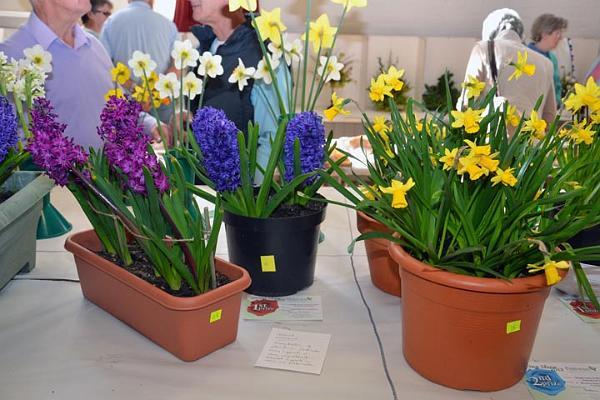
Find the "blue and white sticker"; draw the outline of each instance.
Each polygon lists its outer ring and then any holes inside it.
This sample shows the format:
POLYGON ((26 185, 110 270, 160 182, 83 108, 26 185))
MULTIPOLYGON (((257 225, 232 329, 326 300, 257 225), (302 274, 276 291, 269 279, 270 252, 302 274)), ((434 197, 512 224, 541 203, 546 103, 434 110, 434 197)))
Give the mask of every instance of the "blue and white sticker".
POLYGON ((550 396, 555 396, 557 395, 566 389, 566 383, 555 370, 536 368, 532 368, 527 370, 525 377, 527 384, 531 389, 550 396))

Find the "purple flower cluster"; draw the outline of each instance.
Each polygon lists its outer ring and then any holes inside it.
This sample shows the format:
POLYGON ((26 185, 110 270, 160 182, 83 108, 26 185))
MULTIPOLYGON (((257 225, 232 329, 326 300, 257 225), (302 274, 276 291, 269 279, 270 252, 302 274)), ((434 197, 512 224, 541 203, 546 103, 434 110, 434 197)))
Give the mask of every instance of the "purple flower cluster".
POLYGON ((111 97, 105 106, 101 114, 101 124, 98 128, 98 133, 104 141, 104 152, 111 166, 121 171, 127 178, 127 186, 136 193, 146 194, 146 188, 143 169, 145 166, 152 174, 156 188, 162 193, 169 189, 169 180, 163 172, 156 156, 148 151, 150 139, 143 131, 143 127, 139 122, 139 116, 141 109, 141 105, 133 100, 111 97))
POLYGON ((73 138, 62 136, 67 125, 57 122, 57 115, 53 113, 53 108, 48 100, 41 98, 37 98, 34 103, 31 114, 30 128, 32 135, 29 139, 27 149, 30 153, 34 162, 46 171, 47 175, 53 179, 56 183, 62 186, 67 185, 70 172, 73 168, 82 167, 87 161, 88 155, 81 146, 74 144, 73 138))
POLYGON ((0 163, 5 159, 9 151, 16 146, 18 141, 17 128, 17 118, 14 106, 5 97, 0 95, 0 163))
POLYGON ((237 136, 238 130, 234 123, 228 119, 223 111, 210 107, 204 107, 197 112, 194 118, 192 125, 194 136, 201 150, 203 158, 204 166, 209 178, 215 185, 215 189, 219 192, 236 190, 241 184, 240 169, 240 157, 237 136))
MULTIPOLYGON (((288 182, 294 179, 294 142, 297 137, 300 143, 300 159, 301 173, 308 173, 316 170, 322 167, 324 158, 325 134, 324 126, 322 122, 322 118, 315 113, 306 111, 299 113, 290 120, 287 126, 284 147, 285 178, 288 182)), ((313 183, 317 178, 317 176, 312 176, 305 181, 305 185, 313 183)))

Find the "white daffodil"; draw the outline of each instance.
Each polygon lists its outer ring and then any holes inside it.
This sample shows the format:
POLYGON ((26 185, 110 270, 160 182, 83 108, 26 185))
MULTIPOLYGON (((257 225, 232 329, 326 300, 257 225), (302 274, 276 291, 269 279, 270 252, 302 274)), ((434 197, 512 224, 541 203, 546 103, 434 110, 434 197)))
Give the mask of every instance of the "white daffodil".
POLYGON ((219 55, 214 55, 207 51, 200 56, 200 64, 198 68, 198 74, 202 76, 207 76, 214 78, 223 74, 224 72, 223 68, 221 64, 223 58, 219 55))
POLYGON ((133 70, 134 75, 139 78, 141 78, 145 76, 149 77, 152 72, 156 69, 157 65, 151 58, 149 54, 143 53, 137 49, 133 54, 131 59, 128 62, 129 67, 133 70))
POLYGON ((342 63, 339 63, 336 56, 330 56, 328 61, 326 56, 320 56, 320 65, 317 71, 319 75, 323 76, 325 73, 325 82, 334 81, 340 80, 341 76, 340 72, 344 66, 342 63), (326 62, 327 66, 325 67, 326 62))
POLYGON ((0 71, 0 78, 5 82, 7 92, 13 92, 15 96, 22 101, 26 101, 27 93, 26 94, 27 87, 26 82, 29 82, 30 97, 33 99, 44 96, 45 92, 44 86, 46 78, 46 73, 33 64, 29 59, 24 58, 20 60, 11 59, 9 63, 5 64, 0 71))
MULTIPOLYGON (((293 44, 287 41, 287 35, 285 32, 283 35, 283 40, 282 44, 276 44, 273 42, 269 42, 268 49, 271 53, 274 59, 280 60, 282 56, 283 56, 287 65, 290 66, 293 58, 294 60, 296 56, 292 54, 293 44)), ((299 38, 297 41, 300 42, 299 38)))
POLYGON ((0 51, 0 66, 7 64, 8 60, 8 59, 4 52, 0 51))
POLYGON ((32 65, 40 70, 45 73, 50 73, 52 70, 52 66, 51 64, 52 60, 52 56, 49 52, 45 51, 41 45, 38 44, 32 47, 24 49, 23 53, 25 57, 32 65))
POLYGON ((246 68, 242 60, 238 57, 238 65, 233 71, 228 80, 231 83, 235 83, 237 82, 239 90, 242 91, 244 87, 248 85, 248 80, 254 76, 256 69, 252 67, 246 68))
POLYGON ((291 43, 289 52, 292 59, 290 60, 300 62, 303 58, 303 47, 302 40, 298 39, 297 39, 291 43))
POLYGON ((202 89, 203 81, 197 77, 193 71, 189 71, 182 81, 183 87, 183 91, 184 95, 188 96, 191 101, 198 95, 202 93, 202 89))
MULTIPOLYGON (((258 63, 254 76, 254 79, 263 79, 266 84, 272 84, 272 79, 267 62, 266 62, 264 56, 258 63)), ((274 59, 268 55, 272 69, 274 72, 279 65, 279 59, 274 59)))
POLYGON ((171 72, 165 75, 161 73, 158 80, 156 84, 156 88, 159 92, 159 94, 162 99, 171 97, 175 99, 179 97, 180 88, 180 84, 175 73, 171 72))
POLYGON ((197 62, 199 58, 199 53, 193 46, 191 41, 188 39, 184 41, 175 41, 173 49, 170 56, 174 59, 174 67, 180 70, 186 67, 195 67, 197 62))

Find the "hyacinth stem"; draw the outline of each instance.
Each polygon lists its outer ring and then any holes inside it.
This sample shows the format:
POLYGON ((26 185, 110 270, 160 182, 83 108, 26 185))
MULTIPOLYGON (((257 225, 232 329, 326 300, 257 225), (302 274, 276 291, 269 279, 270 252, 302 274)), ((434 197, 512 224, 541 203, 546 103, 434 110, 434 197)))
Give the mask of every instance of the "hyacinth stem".
POLYGON ((112 212, 114 212, 131 233, 135 235, 141 236, 141 232, 139 230, 136 225, 131 222, 128 217, 123 214, 106 196, 85 177, 81 172, 75 169, 71 169, 71 171, 76 177, 80 179, 84 186, 87 188, 106 204, 112 212))
POLYGON ((159 199, 159 204, 161 212, 173 230, 176 239, 181 241, 179 243, 184 254, 185 262, 193 277, 196 282, 197 282, 196 264, 188 245, 189 244, 185 241, 181 232, 177 227, 171 216, 165 207, 163 202, 159 199))

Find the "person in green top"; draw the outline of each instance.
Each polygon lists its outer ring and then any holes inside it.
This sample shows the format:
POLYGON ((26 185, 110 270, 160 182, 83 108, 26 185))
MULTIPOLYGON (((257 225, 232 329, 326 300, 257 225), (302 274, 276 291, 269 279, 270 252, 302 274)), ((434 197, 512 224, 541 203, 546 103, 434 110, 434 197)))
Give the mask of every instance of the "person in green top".
POLYGON ((535 19, 531 29, 531 35, 532 41, 528 47, 542 54, 551 60, 553 67, 553 77, 557 108, 561 107, 561 81, 558 62, 556 55, 551 51, 555 49, 562 38, 565 30, 567 29, 568 23, 567 19, 550 14, 542 14, 535 19))

